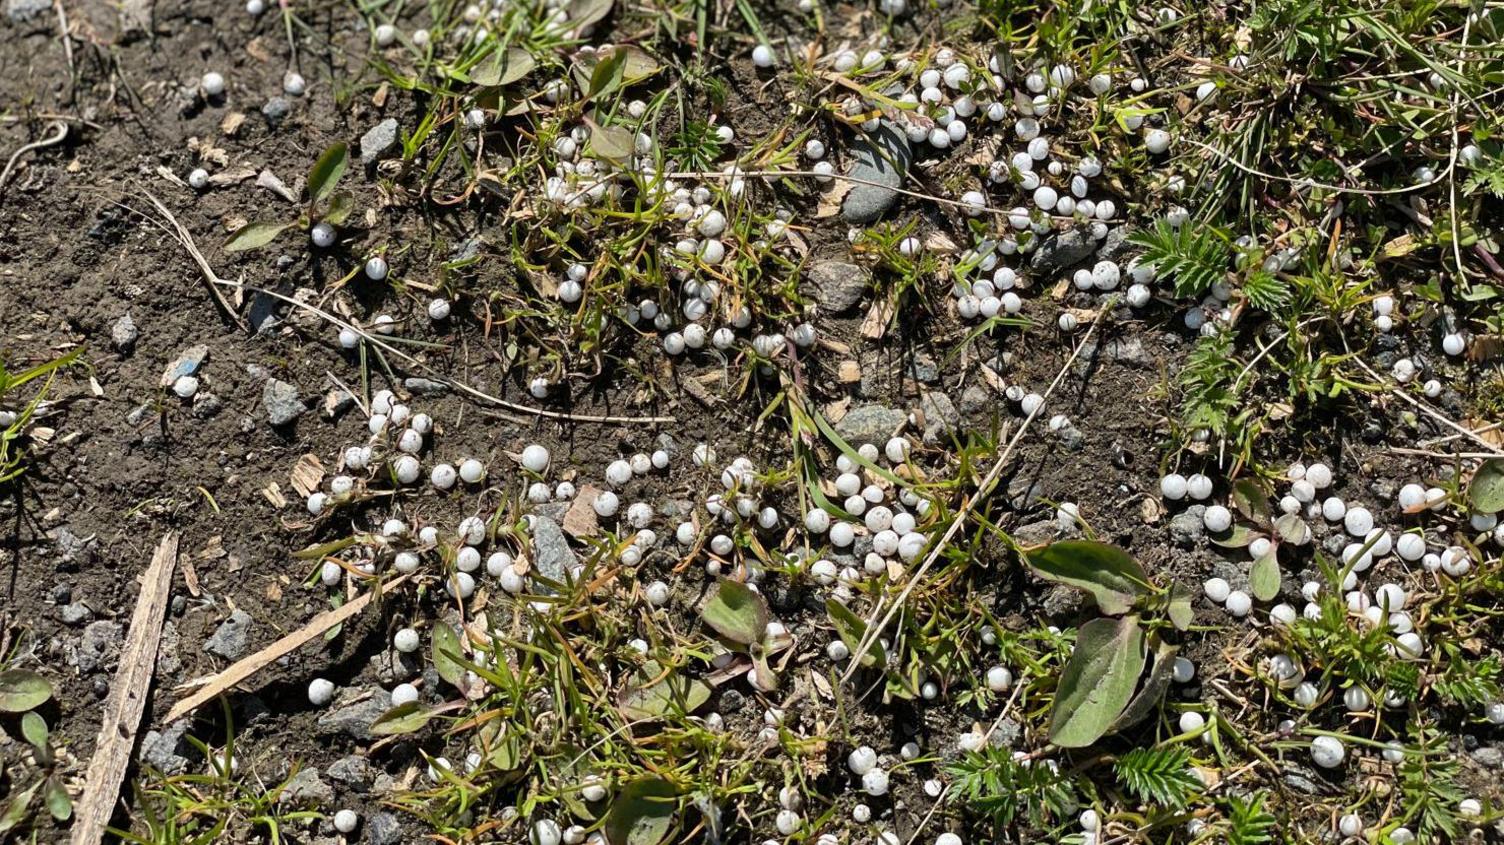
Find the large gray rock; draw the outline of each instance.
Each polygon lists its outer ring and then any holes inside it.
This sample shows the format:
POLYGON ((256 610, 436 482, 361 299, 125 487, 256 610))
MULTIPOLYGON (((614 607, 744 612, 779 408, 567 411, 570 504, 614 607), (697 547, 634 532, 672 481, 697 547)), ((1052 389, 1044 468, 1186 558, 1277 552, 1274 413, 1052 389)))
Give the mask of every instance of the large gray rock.
POLYGON ((875 131, 857 141, 852 150, 853 164, 847 175, 854 180, 842 203, 841 214, 847 223, 863 224, 875 221, 894 203, 912 160, 911 150, 905 133, 887 121, 883 121, 875 131))
POLYGON ((350 755, 337 760, 328 767, 326 773, 329 778, 344 784, 357 791, 362 792, 368 791, 376 778, 377 772, 364 757, 354 755, 350 755))
POLYGON ((363 164, 370 165, 387 155, 398 143, 399 132, 398 121, 394 118, 387 118, 373 127, 364 134, 360 141, 361 160, 363 164))
POLYGON ((557 521, 549 517, 535 513, 531 519, 534 560, 542 577, 558 582, 566 581, 566 573, 579 561, 557 521))
POLYGON ((1091 238, 1089 231, 1079 228, 1062 232, 1044 239, 1030 258, 1030 269, 1035 275, 1050 276, 1089 258, 1095 251, 1098 244, 1091 238))
POLYGON ((811 294, 821 308, 833 313, 840 313, 855 307, 870 283, 871 275, 866 268, 844 261, 833 260, 819 262, 808 267, 803 274, 811 294))
POLYGON ((961 419, 960 413, 951 399, 946 393, 939 391, 930 391, 922 397, 920 407, 925 419, 924 442, 928 445, 937 445, 943 443, 951 436, 959 431, 961 419))
POLYGON ((193 746, 185 740, 185 736, 190 725, 190 719, 179 719, 160 732, 153 730, 147 732, 142 742, 142 755, 146 763, 164 774, 172 775, 182 773, 190 763, 190 755, 195 753, 193 746))
POLYGON ((869 443, 880 445, 886 442, 893 432, 907 421, 908 416, 905 411, 878 405, 867 405, 851 409, 840 421, 834 425, 835 432, 853 446, 869 443))
POLYGON ((275 427, 287 425, 294 421, 306 410, 295 385, 276 379, 271 379, 266 384, 263 390, 262 402, 270 424, 275 427))
POLYGON ((204 646, 204 651, 229 661, 238 660, 245 652, 248 647, 253 619, 248 613, 237 608, 216 630, 204 646))
POLYGON ((377 688, 370 695, 357 701, 339 706, 318 718, 317 726, 322 732, 330 734, 343 734, 352 738, 364 740, 372 738, 370 727, 378 717, 392 706, 389 692, 377 688))
POLYGON ((1169 527, 1172 541, 1177 545, 1183 548, 1192 548, 1205 534, 1204 516, 1206 508, 1202 505, 1191 505, 1184 511, 1176 515, 1170 520, 1169 527))

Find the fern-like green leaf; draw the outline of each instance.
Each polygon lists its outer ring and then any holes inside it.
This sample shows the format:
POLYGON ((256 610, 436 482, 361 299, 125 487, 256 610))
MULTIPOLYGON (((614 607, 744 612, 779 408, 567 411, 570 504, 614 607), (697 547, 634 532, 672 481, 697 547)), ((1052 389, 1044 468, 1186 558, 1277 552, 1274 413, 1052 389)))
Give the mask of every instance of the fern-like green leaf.
POLYGON ((1198 297, 1213 285, 1225 278, 1233 257, 1226 234, 1217 228, 1206 225, 1173 227, 1161 220, 1154 229, 1137 232, 1128 240, 1145 249, 1138 261, 1153 268, 1159 276, 1173 279, 1177 297, 1198 297))
POLYGON ((1417 830, 1423 841, 1459 841, 1461 825, 1456 808, 1466 794, 1455 782, 1461 766, 1442 735, 1419 728, 1415 753, 1406 754, 1399 766, 1400 786, 1405 821, 1417 830))
POLYGON ((1181 744, 1162 748, 1136 748, 1122 755, 1115 764, 1116 777, 1125 789, 1144 803, 1175 809, 1185 806, 1203 785, 1190 765, 1191 752, 1181 744))
POLYGON ((1276 818, 1265 810, 1264 805, 1268 793, 1259 792, 1247 798, 1231 796, 1226 799, 1228 827, 1225 840, 1230 845, 1258 845, 1272 841, 1273 832, 1277 822, 1276 818))
POLYGON ((1290 285, 1284 280, 1270 272, 1260 269, 1250 274, 1242 283, 1242 292, 1252 305, 1267 312, 1275 312, 1289 304, 1292 298, 1290 285))
POLYGON ((977 812, 990 818, 996 828, 1005 828, 1017 821, 1024 821, 1036 828, 1048 827, 1066 817, 1080 802, 1079 786, 1070 776, 1055 766, 1044 763, 1025 765, 1013 759, 1012 752, 1005 748, 987 746, 977 752, 969 752, 945 768, 954 780, 954 794, 977 812))

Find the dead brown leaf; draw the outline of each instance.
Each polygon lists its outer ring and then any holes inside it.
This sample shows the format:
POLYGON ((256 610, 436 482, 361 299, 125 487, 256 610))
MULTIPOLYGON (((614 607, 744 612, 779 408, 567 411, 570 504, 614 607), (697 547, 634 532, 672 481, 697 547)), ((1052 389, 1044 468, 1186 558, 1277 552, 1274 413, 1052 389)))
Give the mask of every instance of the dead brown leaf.
POLYGON ((562 521, 562 528, 572 536, 577 538, 595 536, 599 531, 598 519, 594 509, 594 502, 601 490, 588 484, 578 488, 574 498, 562 521))

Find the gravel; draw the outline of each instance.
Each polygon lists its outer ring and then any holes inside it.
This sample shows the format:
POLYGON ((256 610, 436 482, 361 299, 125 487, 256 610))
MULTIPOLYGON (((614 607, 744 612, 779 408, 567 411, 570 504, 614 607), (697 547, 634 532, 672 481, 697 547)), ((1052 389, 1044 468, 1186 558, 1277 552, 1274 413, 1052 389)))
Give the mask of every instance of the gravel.
POLYGON ((167 775, 179 774, 185 770, 190 763, 189 755, 194 753, 194 749, 184 738, 190 726, 190 719, 180 719, 166 727, 163 731, 149 730, 142 741, 142 756, 150 766, 167 775))
POLYGON ((280 96, 273 96, 261 107, 261 113, 270 124, 277 124, 287 116, 291 109, 291 103, 287 98, 280 96))
POLYGON ((365 822, 365 832, 367 841, 372 845, 399 845, 403 840, 403 834, 400 821, 395 815, 389 812, 382 811, 372 814, 365 822))
POLYGON ((960 429, 961 416, 954 403, 946 393, 939 391, 930 391, 923 396, 920 406, 924 416, 926 425, 923 436, 924 442, 928 445, 938 445, 960 429))
POLYGON ((1204 505, 1192 505, 1184 511, 1176 515, 1170 520, 1169 525, 1172 541, 1178 546, 1185 548, 1192 548, 1205 535, 1204 516, 1206 509, 1204 505))
POLYGON ((1090 257, 1098 246, 1085 229, 1071 229, 1045 239, 1030 259, 1030 268, 1035 275, 1053 275, 1090 257))
POLYGON ((78 647, 76 661, 80 674, 90 674, 102 668, 106 668, 112 663, 123 635, 123 625, 112 621, 102 620, 91 623, 85 628, 78 647))
POLYGON ((422 396, 432 396, 447 393, 450 389, 447 383, 421 377, 409 377, 404 380, 404 386, 411 394, 422 396))
POLYGON ((324 807, 332 803, 335 798, 334 789, 321 779, 317 771, 311 768, 303 768, 288 780, 280 797, 282 802, 311 805, 317 807, 324 807))
POLYGON ((249 645, 250 631, 253 624, 253 618, 244 610, 236 609, 214 632, 204 646, 204 651, 228 661, 234 661, 243 656, 249 645))
POLYGON ((330 779, 343 784, 356 791, 363 792, 368 791, 376 778, 377 772, 364 757, 351 755, 338 759, 327 768, 326 774, 330 779))
POLYGON ((391 706, 390 694, 384 690, 375 689, 371 694, 335 708, 320 716, 317 722, 318 729, 325 734, 342 734, 356 739, 367 740, 373 737, 370 728, 374 721, 391 706))
POLYGON ((60 617, 65 624, 72 626, 79 626, 89 621, 93 616, 92 611, 84 604, 76 602, 64 606, 60 612, 60 617))
POLYGON ((139 337, 139 330, 128 312, 115 321, 111 328, 111 337, 114 348, 123 353, 130 353, 134 348, 139 337))
POLYGON ((811 294, 820 308, 833 313, 845 312, 857 305, 871 281, 871 273, 862 266, 843 261, 833 260, 815 263, 805 270, 804 277, 811 294))
POLYGON ((877 130, 854 144, 852 150, 853 164, 847 175, 853 179, 851 186, 842 203, 841 214, 847 223, 864 224, 875 221, 894 203, 912 160, 912 156, 906 134, 885 120, 877 130))
POLYGON ((52 8, 51 0, 7 0, 6 11, 8 18, 15 23, 24 22, 52 8))
POLYGON ((397 144, 399 135, 398 123, 395 118, 387 118, 373 127, 364 134, 360 141, 361 159, 363 164, 369 166, 385 156, 394 149, 397 144))
POLYGON ((573 565, 577 563, 577 558, 560 526, 554 519, 535 513, 532 519, 532 536, 535 560, 540 573, 544 578, 560 582, 566 580, 566 574, 573 565))
POLYGON ((263 389, 262 401, 269 423, 275 427, 287 425, 296 420, 305 410, 297 388, 293 385, 277 379, 270 379, 263 389))
POLYGON ((894 431, 907 422, 908 414, 904 411, 879 405, 867 405, 852 409, 834 425, 835 432, 853 446, 869 443, 883 446, 894 431))

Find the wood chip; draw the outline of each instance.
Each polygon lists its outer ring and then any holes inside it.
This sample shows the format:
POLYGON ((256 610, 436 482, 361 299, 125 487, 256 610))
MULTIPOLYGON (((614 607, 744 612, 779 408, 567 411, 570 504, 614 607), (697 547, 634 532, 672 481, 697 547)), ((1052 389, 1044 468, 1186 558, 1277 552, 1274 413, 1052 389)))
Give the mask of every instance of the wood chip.
POLYGON ((86 778, 84 792, 77 805, 70 841, 74 845, 96 845, 102 841, 119 799, 119 790, 131 759, 151 683, 171 589, 173 566, 177 556, 178 536, 169 532, 159 543, 144 577, 124 647, 105 707, 105 713, 86 778))
POLYGON ((296 203, 298 198, 294 192, 288 188, 284 182, 269 169, 263 169, 257 176, 256 184, 289 202, 296 203))
POLYGON ((316 455, 309 453, 302 456, 291 472, 290 477, 290 482, 292 486, 302 497, 306 498, 318 490, 325 474, 324 468, 316 455))
POLYGON ((861 382, 861 369, 858 361, 848 360, 843 360, 838 367, 838 379, 841 383, 850 384, 861 382))
POLYGON ((280 489, 280 485, 277 482, 273 481, 268 483, 266 487, 261 490, 262 494, 275 508, 280 509, 287 505, 287 501, 280 489))
POLYGON ((863 336, 872 339, 880 339, 884 337, 891 321, 895 308, 894 304, 887 298, 879 298, 872 303, 861 325, 860 331, 863 336))
POLYGON ((594 508, 594 501, 601 490, 589 484, 579 487, 569 508, 563 517, 562 528, 572 536, 577 538, 593 536, 599 532, 598 518, 594 508))
POLYGON ((409 579, 410 575, 402 575, 376 589, 370 590, 339 607, 318 614, 304 626, 251 655, 239 661, 212 677, 197 691, 176 703, 163 721, 170 724, 246 680, 258 671, 362 611, 379 592, 393 589, 409 579))
POLYGON ((235 136, 246 120, 246 116, 243 112, 233 111, 225 116, 221 123, 221 133, 227 136, 235 136))

